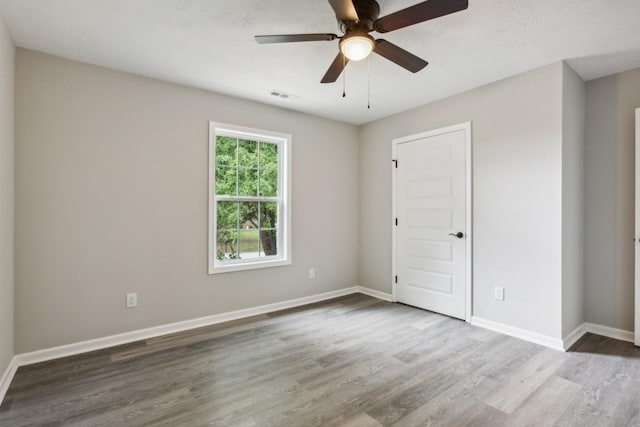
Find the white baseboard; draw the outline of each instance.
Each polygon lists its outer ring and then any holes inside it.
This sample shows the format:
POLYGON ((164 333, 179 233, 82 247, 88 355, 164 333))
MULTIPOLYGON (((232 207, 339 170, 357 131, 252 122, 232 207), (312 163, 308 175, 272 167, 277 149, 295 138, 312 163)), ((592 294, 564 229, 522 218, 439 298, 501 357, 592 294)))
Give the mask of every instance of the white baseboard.
POLYGON ((17 357, 14 356, 5 371, 0 378, 0 404, 2 403, 11 382, 19 366, 18 363, 17 357))
POLYGON ((587 322, 584 325, 587 332, 607 337, 624 341, 629 342, 634 342, 634 331, 627 331, 619 329, 587 322))
POLYGON ((568 335, 563 341, 564 350, 567 350, 581 338, 585 333, 590 333, 628 342, 634 342, 634 331, 628 331, 592 323, 588 322, 585 322, 568 335))
POLYGON ((165 335, 226 322, 243 318, 259 315, 327 300, 359 292, 359 286, 339 290, 245 309, 198 318, 139 330, 104 337, 16 355, 17 365, 22 366, 79 354, 165 335))
POLYGON ((471 324, 477 326, 497 332, 518 338, 541 345, 560 351, 564 351, 563 340, 551 337, 527 330, 515 327, 478 317, 473 315, 471 319, 471 324))
POLYGON ((554 349, 562 351, 566 351, 580 339, 587 332, 629 342, 634 342, 634 333, 632 332, 586 322, 578 327, 561 340, 534 332, 514 327, 474 316, 471 321, 472 324, 481 327, 522 339, 554 349))
POLYGON ((571 346, 572 346, 583 336, 587 333, 587 327, 585 323, 583 323, 574 330, 563 339, 563 347, 566 352, 571 346))
POLYGON ((359 293, 360 293, 373 297, 383 300, 391 302, 394 302, 392 294, 365 287, 359 286, 357 288, 359 293))

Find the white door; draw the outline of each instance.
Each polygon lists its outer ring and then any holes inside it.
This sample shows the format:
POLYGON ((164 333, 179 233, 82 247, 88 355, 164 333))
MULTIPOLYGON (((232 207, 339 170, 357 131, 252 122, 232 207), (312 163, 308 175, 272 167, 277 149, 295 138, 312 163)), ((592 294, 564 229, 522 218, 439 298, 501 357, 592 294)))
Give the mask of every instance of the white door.
POLYGON ((635 303, 635 326, 634 341, 635 345, 640 346, 640 107, 635 112, 636 123, 635 144, 635 231, 635 303))
POLYGON ((395 296, 397 301, 458 318, 470 320, 467 301, 470 290, 470 271, 467 264, 470 260, 470 219, 467 214, 470 202, 470 181, 467 176, 470 148, 470 124, 466 123, 394 141, 396 165, 395 186, 395 196, 397 224, 395 228, 395 296))

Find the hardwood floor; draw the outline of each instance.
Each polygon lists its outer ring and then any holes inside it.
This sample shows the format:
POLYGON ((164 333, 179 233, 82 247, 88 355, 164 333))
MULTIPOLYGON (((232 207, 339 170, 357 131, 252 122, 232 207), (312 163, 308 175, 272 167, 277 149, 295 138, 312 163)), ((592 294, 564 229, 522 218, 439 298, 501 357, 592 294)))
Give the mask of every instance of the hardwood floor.
POLYGON ((325 302, 71 357, 19 368, 0 410, 0 426, 202 426, 466 426, 640 426, 640 350, 631 344, 589 334, 577 343, 571 352, 563 353, 483 329, 443 316, 357 294, 325 302))

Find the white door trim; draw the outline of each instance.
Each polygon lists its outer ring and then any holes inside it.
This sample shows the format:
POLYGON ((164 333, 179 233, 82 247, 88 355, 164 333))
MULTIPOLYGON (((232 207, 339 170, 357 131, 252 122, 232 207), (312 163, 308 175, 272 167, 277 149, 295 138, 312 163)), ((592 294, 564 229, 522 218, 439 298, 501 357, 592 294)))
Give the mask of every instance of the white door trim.
POLYGON ((635 109, 635 231, 634 244, 635 294, 634 315, 635 319, 634 338, 634 344, 640 347, 640 168, 640 108, 635 109))
MULTIPOLYGON (((473 236, 472 229, 472 204, 473 200, 472 193, 473 188, 472 183, 472 160, 471 137, 471 121, 462 123, 421 133, 395 139, 392 140, 392 158, 395 163, 397 156, 397 149, 399 144, 419 139, 465 130, 465 145, 466 157, 465 162, 466 172, 466 226, 465 246, 466 258, 466 275, 465 286, 466 290, 465 305, 465 321, 470 322, 473 313, 472 308, 472 240, 473 236)), ((397 218, 397 167, 392 167, 392 174, 392 277, 391 277, 393 301, 397 301, 396 294, 397 256, 397 228, 395 224, 395 218, 397 218)))

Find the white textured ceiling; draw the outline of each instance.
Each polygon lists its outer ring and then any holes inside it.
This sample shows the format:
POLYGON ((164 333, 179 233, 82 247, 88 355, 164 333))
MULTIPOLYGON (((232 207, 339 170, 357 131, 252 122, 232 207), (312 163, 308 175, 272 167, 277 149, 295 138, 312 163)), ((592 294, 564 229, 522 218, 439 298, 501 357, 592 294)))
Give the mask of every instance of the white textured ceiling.
MULTIPOLYGON (((0 12, 18 46, 94 64, 275 105, 356 124, 365 123, 553 62, 565 59, 587 80, 640 66, 640 0, 470 0, 468 10, 383 35, 373 34, 376 38, 384 38, 429 61, 430 65, 415 75, 373 54, 369 64, 371 79, 371 109, 367 109, 367 61, 349 64, 346 73, 347 97, 342 99, 342 78, 333 84, 323 85, 318 83, 338 51, 337 41, 260 45, 254 42, 252 35, 317 32, 339 33, 333 12, 326 0, 0 0, 0 12), (297 96, 286 100, 269 95, 272 89, 297 96)), ((380 0, 382 16, 419 2, 415 0, 380 0)))

